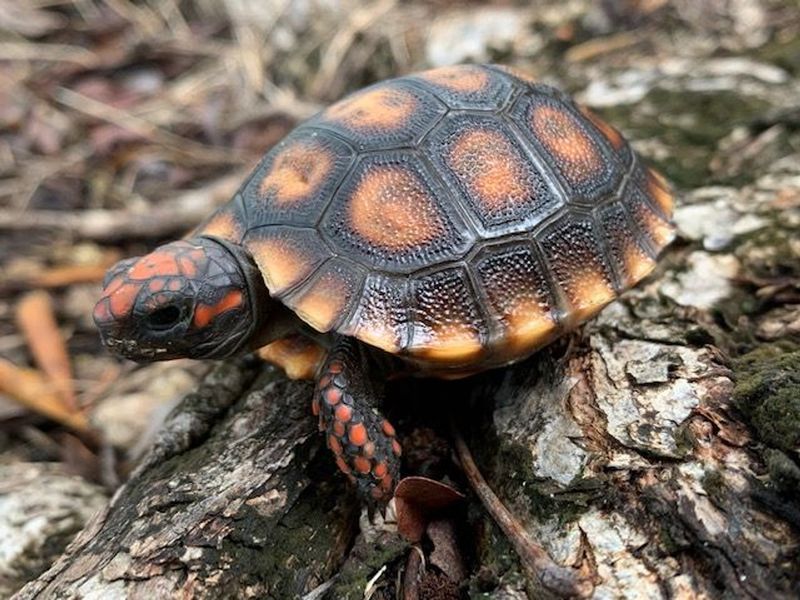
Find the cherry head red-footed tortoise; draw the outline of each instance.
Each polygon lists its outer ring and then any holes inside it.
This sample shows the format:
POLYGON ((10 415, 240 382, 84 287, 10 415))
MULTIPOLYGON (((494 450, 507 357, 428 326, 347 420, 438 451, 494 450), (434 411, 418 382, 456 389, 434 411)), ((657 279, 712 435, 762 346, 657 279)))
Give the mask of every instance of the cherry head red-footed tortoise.
POLYGON ((179 357, 218 358, 266 346, 261 354, 282 364, 290 375, 318 378, 312 406, 339 466, 369 499, 389 499, 398 474, 400 449, 392 427, 378 412, 380 382, 390 370, 453 378, 521 360, 566 331, 579 325, 651 271, 659 253, 672 239, 672 197, 663 177, 644 165, 618 131, 558 91, 497 66, 455 66, 381 82, 349 96, 299 126, 267 154, 237 194, 186 239, 162 246, 147 256, 125 260, 110 270, 93 316, 108 349, 139 362, 179 357))

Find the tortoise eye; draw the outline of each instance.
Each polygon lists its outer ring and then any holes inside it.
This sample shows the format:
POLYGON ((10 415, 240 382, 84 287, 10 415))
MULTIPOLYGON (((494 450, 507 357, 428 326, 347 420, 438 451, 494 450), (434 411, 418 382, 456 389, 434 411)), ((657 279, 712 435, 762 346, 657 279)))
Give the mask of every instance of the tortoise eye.
POLYGON ((175 326, 181 320, 181 311, 179 307, 175 305, 169 305, 158 309, 149 314, 147 318, 147 324, 151 330, 160 331, 167 330, 175 326))

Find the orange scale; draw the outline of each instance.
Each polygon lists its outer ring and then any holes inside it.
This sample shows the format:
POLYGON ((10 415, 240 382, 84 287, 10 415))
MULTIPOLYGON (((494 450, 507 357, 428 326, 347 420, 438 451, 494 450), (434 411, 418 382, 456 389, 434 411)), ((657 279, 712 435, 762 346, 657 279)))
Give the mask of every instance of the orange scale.
POLYGON ((182 256, 178 258, 178 262, 181 269, 183 275, 189 277, 196 277, 198 270, 196 262, 187 256, 182 256))
POLYGON ((396 432, 394 428, 388 420, 383 420, 382 425, 382 429, 384 433, 388 436, 393 437, 395 436, 396 432))
POLYGON ((337 437, 333 435, 328 435, 328 446, 337 456, 342 454, 342 447, 337 437))
POLYGON ((114 317, 120 318, 129 314, 141 289, 140 284, 126 283, 119 287, 113 294, 109 296, 110 311, 114 317))
POLYGON ((373 470, 373 474, 376 478, 381 479, 388 473, 388 468, 385 462, 379 462, 374 466, 373 470))
POLYGON ((375 450, 375 444, 369 440, 362 449, 362 453, 365 457, 369 458, 373 457, 375 450))
POLYGON ((340 421, 334 421, 332 427, 334 434, 340 438, 344 437, 346 432, 346 428, 344 423, 340 421))
POLYGON ((341 401, 342 397, 342 392, 337 388, 330 387, 324 391, 324 398, 326 403, 331 406, 335 406, 341 401))
POLYGON ((336 409, 334 414, 336 419, 341 422, 345 423, 349 422, 352 417, 352 409, 348 406, 344 404, 340 404, 336 409))
POLYGON ((356 471, 362 474, 370 473, 371 469, 371 464, 370 460, 362 456, 358 456, 353 459, 353 464, 356 471))
POLYGON ((344 473, 349 476, 351 475, 351 469, 343 459, 339 456, 337 456, 335 462, 339 469, 344 473))
POLYGON ((400 445, 396 440, 392 440, 392 450, 394 454, 398 457, 402 455, 402 449, 400 445))
POLYGON ((358 423, 350 426, 349 434, 348 436, 351 443, 356 446, 364 446, 368 441, 368 433, 364 423, 358 423))

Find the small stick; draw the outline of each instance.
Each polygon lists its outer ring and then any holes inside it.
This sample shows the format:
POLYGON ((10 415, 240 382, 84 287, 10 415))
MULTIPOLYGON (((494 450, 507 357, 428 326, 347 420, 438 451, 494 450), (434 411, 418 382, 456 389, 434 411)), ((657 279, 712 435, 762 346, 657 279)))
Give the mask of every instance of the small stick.
POLYGON ((468 481, 488 512, 509 539, 519 556, 522 564, 531 577, 539 581, 548 591, 561 597, 573 597, 584 598, 589 596, 593 589, 593 583, 574 570, 561 566, 554 562, 543 548, 533 540, 523 526, 506 507, 490 487, 481 474, 463 438, 454 423, 451 424, 457 455, 468 481))

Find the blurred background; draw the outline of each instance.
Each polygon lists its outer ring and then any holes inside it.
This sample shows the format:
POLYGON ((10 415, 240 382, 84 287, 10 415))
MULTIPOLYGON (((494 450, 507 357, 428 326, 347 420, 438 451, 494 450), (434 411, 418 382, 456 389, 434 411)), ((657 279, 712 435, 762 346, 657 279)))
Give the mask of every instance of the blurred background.
MULTIPOLYGON (((0 552, 0 597, 41 571, 125 477, 166 413, 209 367, 184 361, 143 367, 117 361, 102 350, 90 316, 104 270, 122 256, 138 255, 193 228, 211 210, 228 199, 260 156, 299 122, 346 93, 377 80, 426 68, 466 62, 496 62, 514 66, 570 92, 619 128, 648 160, 659 167, 683 194, 716 186, 741 187, 800 152, 800 4, 790 0, 543 0, 535 2, 292 0, 0 0, 0 531, 27 510, 13 493, 56 490, 53 510, 64 516, 46 546, 34 536, 19 543, 43 544, 20 569, 18 554, 0 552)), ((693 235, 710 251, 725 244, 729 226, 723 210, 692 215, 709 226, 693 235)), ((790 270, 800 251, 796 246, 784 259, 790 270)))

